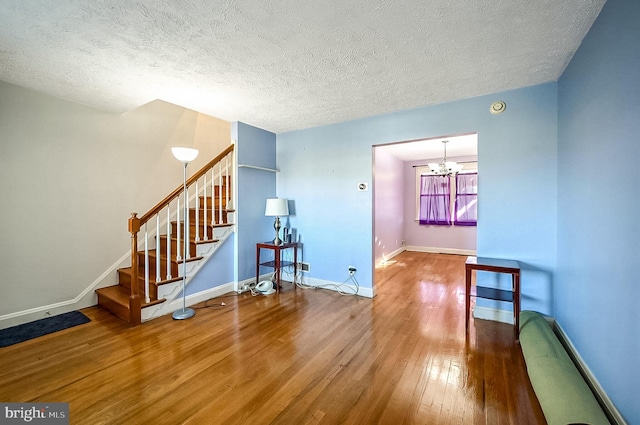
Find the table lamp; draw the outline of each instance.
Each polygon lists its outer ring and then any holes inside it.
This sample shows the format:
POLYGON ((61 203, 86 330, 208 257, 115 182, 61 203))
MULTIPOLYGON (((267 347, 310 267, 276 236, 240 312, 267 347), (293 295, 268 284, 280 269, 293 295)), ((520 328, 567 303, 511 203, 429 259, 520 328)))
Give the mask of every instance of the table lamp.
POLYGON ((287 199, 281 198, 271 198, 266 200, 265 216, 275 216, 274 226, 275 232, 275 238, 273 241, 273 245, 281 245, 283 241, 279 237, 279 231, 281 227, 280 221, 279 217, 288 216, 289 214, 288 207, 288 203, 287 199))

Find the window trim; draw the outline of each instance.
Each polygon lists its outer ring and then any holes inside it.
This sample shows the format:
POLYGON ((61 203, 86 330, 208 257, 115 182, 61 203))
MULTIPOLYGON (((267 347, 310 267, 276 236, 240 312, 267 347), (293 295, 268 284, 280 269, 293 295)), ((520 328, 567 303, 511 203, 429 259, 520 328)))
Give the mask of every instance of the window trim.
MULTIPOLYGON (((414 221, 419 223, 420 219, 420 191, 421 187, 420 183, 421 179, 420 178, 423 173, 434 175, 435 173, 431 172, 430 167, 426 166, 414 166, 415 173, 414 180, 415 185, 414 198, 415 209, 414 214, 414 221)), ((455 195, 457 192, 455 177, 452 177, 450 183, 451 196, 450 200, 451 216, 453 218, 455 213, 455 195)), ((461 173, 478 173, 478 161, 471 161, 462 163, 463 167, 461 173)), ((453 226, 453 219, 452 223, 453 226)))
POLYGON ((453 224, 457 226, 477 226, 477 211, 478 189, 478 175, 477 171, 475 172, 461 173, 455 178, 456 182, 456 188, 455 199, 453 209, 454 213, 453 218, 453 224), (457 189, 457 181, 460 174, 463 175, 475 175, 475 192, 471 193, 459 193, 457 189), (464 200, 465 207, 473 206, 475 203, 475 209, 476 215, 475 220, 460 220, 458 216, 458 204, 459 200, 464 200), (473 198, 470 202, 466 200, 469 198, 473 198))

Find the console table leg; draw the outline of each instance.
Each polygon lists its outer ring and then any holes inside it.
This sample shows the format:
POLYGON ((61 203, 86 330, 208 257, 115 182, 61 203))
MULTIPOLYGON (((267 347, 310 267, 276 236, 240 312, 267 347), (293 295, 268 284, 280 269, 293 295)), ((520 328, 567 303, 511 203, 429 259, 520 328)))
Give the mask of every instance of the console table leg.
POLYGON ((520 273, 513 273, 514 297, 514 324, 515 338, 517 342, 519 339, 519 325, 520 303, 520 273))
POLYGON ((465 330, 467 333, 469 328, 470 310, 471 286, 472 271, 470 268, 466 268, 466 274, 465 283, 466 287, 465 296, 465 330))

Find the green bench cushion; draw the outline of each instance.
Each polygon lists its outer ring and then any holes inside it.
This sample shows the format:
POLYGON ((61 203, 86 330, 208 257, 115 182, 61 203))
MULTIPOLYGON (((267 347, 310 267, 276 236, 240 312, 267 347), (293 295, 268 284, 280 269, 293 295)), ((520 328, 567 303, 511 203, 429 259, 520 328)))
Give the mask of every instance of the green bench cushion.
POLYGON ((539 401, 548 424, 553 425, 582 424, 606 425, 610 423, 592 392, 544 317, 538 313, 529 311, 523 311, 520 316, 520 344, 525 360, 530 381, 539 401))

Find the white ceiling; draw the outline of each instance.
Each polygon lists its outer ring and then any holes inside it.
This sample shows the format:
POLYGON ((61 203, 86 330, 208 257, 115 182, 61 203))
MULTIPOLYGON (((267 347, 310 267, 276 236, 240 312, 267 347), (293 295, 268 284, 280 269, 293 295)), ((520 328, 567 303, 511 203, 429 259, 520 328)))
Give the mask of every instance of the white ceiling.
POLYGON ((116 113, 126 112, 158 98, 229 121, 241 121, 277 133, 343 121, 548 82, 558 79, 606 0, 461 0, 331 0, 306 2, 297 0, 94 0, 0 0, 0 80, 116 113))

